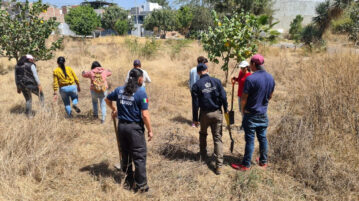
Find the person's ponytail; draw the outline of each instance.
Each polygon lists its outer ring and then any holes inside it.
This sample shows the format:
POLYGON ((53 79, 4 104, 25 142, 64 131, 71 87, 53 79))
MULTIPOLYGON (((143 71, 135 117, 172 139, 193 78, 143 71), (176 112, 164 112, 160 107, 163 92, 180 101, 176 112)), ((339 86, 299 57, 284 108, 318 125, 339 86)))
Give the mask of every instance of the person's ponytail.
POLYGON ((58 57, 57 62, 59 66, 62 70, 66 78, 67 77, 68 77, 65 66, 65 58, 63 57, 58 57))
POLYGON ((139 87, 138 80, 141 77, 143 77, 143 71, 135 68, 131 70, 129 74, 129 78, 124 90, 124 95, 131 96, 137 91, 138 87, 139 87))

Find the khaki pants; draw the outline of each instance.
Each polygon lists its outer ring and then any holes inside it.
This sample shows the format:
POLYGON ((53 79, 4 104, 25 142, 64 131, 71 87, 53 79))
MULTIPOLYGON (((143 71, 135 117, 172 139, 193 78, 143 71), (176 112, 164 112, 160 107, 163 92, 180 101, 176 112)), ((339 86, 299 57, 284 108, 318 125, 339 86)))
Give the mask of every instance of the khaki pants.
POLYGON ((221 167, 223 163, 223 153, 222 132, 222 124, 223 118, 222 111, 220 110, 219 110, 211 112, 201 111, 200 118, 200 133, 199 131, 200 137, 199 136, 200 142, 200 153, 203 157, 203 155, 207 155, 207 134, 208 136, 207 130, 209 126, 211 129, 212 134, 214 143, 214 154, 216 161, 216 163, 217 167, 221 167))

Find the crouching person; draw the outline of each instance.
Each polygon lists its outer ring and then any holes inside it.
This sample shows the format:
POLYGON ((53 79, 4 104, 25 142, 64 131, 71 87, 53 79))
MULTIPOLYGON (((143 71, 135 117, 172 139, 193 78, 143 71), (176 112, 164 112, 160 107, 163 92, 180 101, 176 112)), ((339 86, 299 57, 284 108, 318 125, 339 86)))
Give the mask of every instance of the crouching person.
POLYGON ((148 109, 148 99, 145 90, 142 86, 143 82, 143 72, 139 69, 132 69, 129 74, 129 79, 125 86, 122 86, 117 88, 107 96, 106 101, 107 105, 112 109, 112 116, 118 118, 118 132, 122 155, 122 169, 126 174, 126 184, 130 187, 134 187, 135 192, 147 192, 149 188, 147 184, 146 169, 146 158, 147 152, 146 145, 146 141, 144 133, 144 126, 146 127, 148 134, 148 141, 151 141, 153 136, 148 109), (135 166, 135 170, 133 173, 132 165, 132 161, 135 166), (114 101, 116 101, 117 109, 115 105, 114 101))

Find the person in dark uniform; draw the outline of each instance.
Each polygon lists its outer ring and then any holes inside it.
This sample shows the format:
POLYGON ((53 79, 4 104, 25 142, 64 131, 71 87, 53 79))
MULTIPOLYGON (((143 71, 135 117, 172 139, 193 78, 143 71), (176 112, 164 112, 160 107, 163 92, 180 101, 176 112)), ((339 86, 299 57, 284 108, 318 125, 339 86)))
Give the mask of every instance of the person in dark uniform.
POLYGON ((146 145, 146 141, 144 133, 144 125, 148 132, 148 141, 151 141, 153 136, 148 109, 148 98, 144 87, 141 87, 143 83, 143 72, 139 69, 132 69, 129 74, 129 79, 125 86, 122 86, 117 88, 107 96, 106 101, 107 105, 112 109, 112 116, 119 118, 118 128, 118 132, 122 155, 122 171, 126 172, 126 183, 131 189, 133 186, 135 191, 143 192, 147 192, 149 188, 147 183, 146 170, 146 158, 147 152, 146 145), (132 169, 132 161, 135 166, 135 173, 132 169), (117 104, 117 108, 116 108, 114 100, 117 104))
POLYGON ((205 161, 207 157, 207 149, 206 151, 207 143, 206 141, 207 137, 207 131, 208 127, 211 127, 213 137, 214 145, 214 155, 216 159, 216 169, 215 173, 218 175, 221 174, 221 169, 223 162, 222 127, 223 116, 221 107, 223 106, 224 112, 227 113, 227 109, 228 105, 226 95, 220 80, 213 78, 208 75, 208 69, 206 65, 202 63, 197 65, 197 72, 201 78, 192 86, 191 96, 192 94, 193 110, 193 121, 196 126, 200 125, 200 138, 199 136, 200 144, 200 150, 201 160, 205 161), (198 120, 198 110, 200 107, 200 117, 198 120))

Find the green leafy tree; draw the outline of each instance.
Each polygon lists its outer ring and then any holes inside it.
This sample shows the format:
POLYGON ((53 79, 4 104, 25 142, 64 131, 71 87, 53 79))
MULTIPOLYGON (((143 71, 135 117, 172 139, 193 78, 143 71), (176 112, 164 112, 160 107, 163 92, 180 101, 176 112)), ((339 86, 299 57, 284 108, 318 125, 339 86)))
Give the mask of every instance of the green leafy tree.
POLYGON ((198 35, 198 33, 205 31, 207 31, 210 26, 213 26, 214 23, 212 18, 210 9, 206 7, 200 6, 193 6, 192 8, 193 18, 189 30, 191 37, 198 35))
POLYGON ((235 14, 230 18, 224 17, 222 21, 218 18, 217 14, 214 10, 212 13, 215 24, 215 28, 209 27, 208 33, 204 33, 201 40, 203 44, 204 50, 208 52, 208 56, 210 60, 218 64, 220 58, 224 62, 221 68, 225 72, 226 82, 227 84, 228 78, 229 63, 232 58, 238 63, 248 58, 257 52, 259 42, 269 40, 270 38, 274 38, 277 36, 272 36, 272 26, 267 24, 266 25, 267 18, 255 16, 255 15, 242 12, 242 13, 235 14))
POLYGON ((118 19, 120 20, 116 20, 118 21, 116 22, 113 30, 114 30, 120 35, 126 35, 130 29, 129 26, 128 20, 124 20, 118 19))
POLYGON ((191 8, 188 6, 182 6, 177 12, 178 26, 179 24, 178 28, 182 34, 187 35, 188 32, 192 22, 193 18, 193 14, 191 8))
POLYGON ((80 6, 73 8, 70 9, 69 13, 65 16, 65 20, 67 24, 69 24, 70 29, 74 31, 76 34, 81 35, 90 35, 96 28, 101 26, 101 23, 100 18, 95 12, 93 8, 87 5, 83 6, 80 6))
POLYGON ((131 20, 128 17, 129 12, 117 6, 111 6, 106 8, 105 7, 105 12, 103 13, 101 21, 102 23, 103 28, 110 29, 111 29, 117 32, 117 34, 122 35, 126 34, 127 32, 133 28, 133 24, 131 20), (125 28, 128 30, 123 30, 123 28, 125 28), (124 24, 127 23, 126 25, 124 24))
POLYGON ((308 24, 310 25, 305 26, 301 34, 301 40, 303 43, 311 48, 315 45, 320 44, 321 42, 323 43, 321 36, 321 32, 318 28, 318 27, 312 24, 308 24))
POLYGON ((295 19, 294 18, 290 25, 289 35, 290 39, 294 40, 297 44, 299 42, 301 37, 301 33, 303 29, 302 25, 303 19, 303 17, 301 15, 297 15, 295 19))
POLYGON ((349 10, 349 15, 352 22, 349 26, 348 28, 349 38, 351 40, 355 43, 355 45, 359 46, 359 2, 357 2, 351 6, 349 10))
POLYGON ((62 38, 61 38, 50 44, 50 48, 46 46, 46 41, 51 34, 57 29, 58 24, 55 18, 45 20, 39 17, 42 12, 46 12, 49 5, 43 4, 41 0, 34 2, 32 6, 29 5, 29 1, 28 0, 24 2, 14 2, 17 3, 6 10, 2 9, 0 11, 0 54, 9 58, 10 59, 15 58, 17 62, 20 57, 26 54, 32 54, 39 60, 47 60, 52 58, 55 50, 61 47, 62 42, 62 38))
POLYGON ((161 34, 161 38, 165 38, 167 32, 175 30, 177 27, 177 21, 176 12, 170 9, 161 9, 159 10, 155 10, 145 18, 144 25, 145 29, 149 30, 153 30, 156 26, 161 34))

